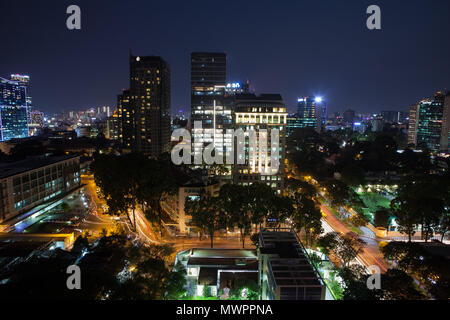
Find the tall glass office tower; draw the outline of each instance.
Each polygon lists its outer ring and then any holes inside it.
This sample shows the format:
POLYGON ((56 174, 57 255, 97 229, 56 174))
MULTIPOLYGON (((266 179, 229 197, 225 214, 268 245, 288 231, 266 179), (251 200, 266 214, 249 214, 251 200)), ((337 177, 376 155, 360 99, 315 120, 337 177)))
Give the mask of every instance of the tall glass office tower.
POLYGON ((311 127, 320 132, 323 124, 325 124, 326 118, 326 105, 322 98, 318 97, 304 97, 298 99, 297 112, 300 127, 311 127))
POLYGON ((28 120, 27 101, 26 87, 18 81, 14 81, 0 78, 0 141, 4 141, 16 138, 24 138, 29 136, 28 120))
POLYGON ((226 148, 231 146, 232 135, 227 134, 225 130, 233 128, 232 113, 232 106, 225 99, 227 94, 226 79, 226 53, 212 53, 198 52, 191 54, 191 120, 190 124, 193 137, 192 144, 194 159, 200 155, 205 146, 213 143, 219 154, 223 155, 222 151, 226 148), (201 124, 201 129, 194 126, 196 122, 201 124))
POLYGON ((425 99, 420 101, 417 114, 418 119, 417 124, 417 148, 427 148, 434 152, 443 151, 448 151, 448 147, 449 131, 448 127, 449 103, 446 99, 448 100, 450 97, 442 92, 437 92, 432 99, 425 99))

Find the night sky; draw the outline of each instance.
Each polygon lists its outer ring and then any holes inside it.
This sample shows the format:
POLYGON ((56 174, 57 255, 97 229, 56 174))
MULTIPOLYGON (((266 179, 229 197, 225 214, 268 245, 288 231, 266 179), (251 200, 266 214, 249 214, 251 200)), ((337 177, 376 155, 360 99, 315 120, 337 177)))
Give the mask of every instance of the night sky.
POLYGON ((0 4, 0 77, 8 77, 12 73, 22 73, 31 75, 33 103, 45 113, 104 105, 116 106, 116 95, 129 86, 128 56, 130 47, 135 55, 160 55, 170 64, 172 75, 172 111, 183 109, 188 113, 190 108, 189 77, 189 53, 195 51, 225 51, 228 55, 228 79, 238 81, 249 79, 257 93, 281 93, 289 110, 294 111, 298 95, 322 95, 327 101, 331 112, 352 108, 361 112, 374 112, 384 110, 407 110, 408 105, 441 89, 450 88, 450 0, 444 0, 370 0, 276 0, 207 1, 97 0, 44 0, 40 1, 2 0, 0 4), (366 28, 366 8, 372 4, 380 5, 382 14, 382 31, 371 31, 366 28), (72 4, 80 5, 82 14, 82 28, 79 32, 66 29, 66 8, 72 4))

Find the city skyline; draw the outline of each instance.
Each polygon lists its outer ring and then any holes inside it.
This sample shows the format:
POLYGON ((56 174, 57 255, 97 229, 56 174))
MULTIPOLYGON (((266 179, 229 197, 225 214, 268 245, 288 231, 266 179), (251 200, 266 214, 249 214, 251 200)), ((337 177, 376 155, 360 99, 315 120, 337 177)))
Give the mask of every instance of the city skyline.
POLYGON ((335 314, 354 311, 347 302, 450 300, 450 45, 448 41, 450 2, 446 0, 376 1, 316 1, 270 0, 228 1, 62 0, 48 4, 20 1, 0 3, 2 58, 0 62, 0 300, 58 302, 50 307, 64 301, 143 301, 147 311, 176 316, 268 315, 280 320, 305 313, 309 305, 320 314, 316 300, 335 314), (343 312, 325 301, 342 301, 343 312))
POLYGON ((201 2, 179 5, 170 9, 164 4, 135 3, 134 4, 78 1, 82 14, 82 28, 78 32, 65 29, 65 10, 69 2, 64 1, 43 11, 34 2, 22 8, 14 4, 2 5, 2 22, 6 24, 22 19, 41 26, 35 29, 18 25, 15 38, 5 34, 5 42, 10 44, 3 52, 4 59, 0 63, 0 74, 4 76, 15 73, 28 74, 31 78, 31 91, 36 107, 47 113, 63 110, 67 111, 95 105, 116 106, 116 93, 127 86, 128 65, 126 61, 130 48, 135 55, 159 55, 171 65, 172 77, 172 115, 181 109, 189 114, 189 54, 196 51, 227 52, 228 81, 249 81, 257 93, 281 93, 289 111, 293 113, 299 96, 322 96, 327 100, 330 113, 350 108, 366 113, 388 110, 407 111, 409 106, 432 92, 450 87, 448 75, 450 66, 445 59, 450 51, 450 46, 442 40, 449 24, 444 15, 449 4, 441 0, 431 7, 424 1, 414 1, 414 7, 381 1, 383 29, 372 32, 365 27, 367 1, 338 4, 327 1, 320 4, 303 3, 274 5, 264 1, 243 4, 228 2, 220 16, 213 18, 219 4, 201 2), (428 24, 411 24, 410 20, 420 20, 428 24), (433 49, 428 48, 427 43, 440 43, 433 49), (115 18, 121 12, 130 12, 121 16, 120 23, 115 18), (19 42, 25 35, 29 41, 19 42), (187 17, 193 17, 186 27, 187 17), (205 36, 197 37, 201 29, 205 36), (200 28, 210 23, 211 28, 200 28))

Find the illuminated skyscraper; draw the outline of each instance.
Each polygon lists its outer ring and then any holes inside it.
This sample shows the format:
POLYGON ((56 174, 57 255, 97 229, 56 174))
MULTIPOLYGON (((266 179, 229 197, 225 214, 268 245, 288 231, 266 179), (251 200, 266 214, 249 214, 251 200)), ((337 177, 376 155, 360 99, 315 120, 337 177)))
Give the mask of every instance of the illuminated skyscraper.
POLYGON ((134 110, 131 106, 130 101, 130 90, 123 90, 122 94, 118 95, 117 102, 117 109, 119 121, 118 122, 118 138, 121 143, 123 148, 132 150, 133 141, 135 140, 134 123, 135 119, 134 114, 134 110))
POLYGON ((256 182, 265 183, 281 194, 284 187, 284 179, 285 139, 286 134, 287 114, 281 95, 277 94, 262 94, 258 96, 252 94, 236 96, 234 121, 236 130, 241 129, 245 132, 245 154, 240 156, 246 157, 243 159, 244 164, 239 164, 239 159, 236 158, 233 170, 233 178, 234 182, 242 185, 248 185, 256 182), (279 130, 279 150, 273 150, 272 146, 271 135, 273 129, 279 130), (251 145, 249 137, 250 130, 254 130, 256 134, 256 140, 258 145, 251 145), (259 145, 261 134, 266 134, 267 146, 259 145), (274 166, 271 161, 272 156, 278 154, 279 160, 278 167, 274 166))
POLYGON ((296 114, 289 114, 287 118, 287 122, 286 135, 287 137, 291 135, 296 129, 301 128, 302 128, 302 122, 298 115, 296 114))
POLYGON ((310 127, 314 128, 319 133, 326 121, 326 115, 327 111, 326 109, 326 105, 322 98, 318 97, 303 97, 298 99, 297 112, 301 128, 306 127, 310 127))
POLYGON ((418 109, 417 132, 417 142, 416 144, 418 148, 427 148, 434 152, 443 151, 448 151, 449 127, 448 123, 449 113, 449 103, 450 95, 441 92, 437 92, 432 99, 425 99, 419 102, 418 109))
POLYGON ((27 105, 28 107, 32 106, 32 98, 30 95, 30 77, 27 75, 16 74, 12 74, 10 77, 10 80, 18 82, 19 84, 25 88, 26 99, 27 105))
POLYGON ((106 122, 106 129, 105 136, 107 139, 114 140, 119 140, 120 130, 120 123, 121 119, 120 119, 118 110, 115 110, 112 116, 107 117, 106 122))
POLYGON ((154 56, 147 56, 143 57, 130 55, 130 100, 131 106, 134 111, 134 125, 135 139, 133 139, 132 147, 134 151, 143 153, 152 157, 156 157, 165 152, 170 152, 170 135, 170 71, 168 63, 160 57, 154 56))
POLYGON ((225 147, 231 146, 231 135, 227 134, 225 130, 233 128, 231 104, 224 100, 227 93, 226 80, 226 53, 200 53, 191 53, 191 129, 193 137, 192 146, 194 157, 199 155, 202 151, 204 147, 214 142, 214 145, 221 154, 225 147), (194 126, 196 122, 201 124, 201 129, 194 126))
POLYGON ((0 141, 4 141, 16 138, 23 138, 29 136, 28 121, 28 114, 26 98, 26 87, 17 81, 14 81, 0 78, 0 141))
POLYGON ((412 145, 416 145, 417 143, 417 137, 418 117, 418 113, 420 104, 410 105, 409 121, 408 124, 408 144, 412 145))
POLYGON ((446 152, 450 152, 450 91, 448 91, 445 96, 445 99, 443 109, 443 116, 442 129, 440 146, 440 150, 446 152))

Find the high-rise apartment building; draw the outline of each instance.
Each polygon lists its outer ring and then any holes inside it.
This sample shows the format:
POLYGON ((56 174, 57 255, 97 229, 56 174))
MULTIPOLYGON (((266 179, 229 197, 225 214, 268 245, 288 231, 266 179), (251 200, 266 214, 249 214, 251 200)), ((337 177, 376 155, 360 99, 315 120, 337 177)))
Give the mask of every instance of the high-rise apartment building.
POLYGON ((281 95, 277 94, 262 94, 258 96, 252 94, 236 96, 234 115, 235 130, 242 129, 245 135, 244 155, 239 155, 235 152, 236 156, 233 171, 233 181, 238 184, 245 185, 249 185, 255 182, 265 183, 274 189, 280 194, 284 187, 284 180, 285 138, 286 134, 287 114, 281 95), (272 132, 273 128, 279 130, 278 143, 279 150, 274 150, 272 144, 272 132), (250 130, 254 130, 257 144, 252 145, 249 138, 250 134, 250 130), (264 133, 267 144, 260 144, 262 134, 264 133), (277 166, 272 161, 273 156, 278 156, 279 160, 277 166), (246 157, 243 159, 238 159, 239 156, 246 157))
POLYGON ((18 81, 14 81, 0 78, 0 141, 4 141, 16 138, 23 138, 29 136, 27 99, 26 92, 26 87, 18 81))
POLYGON ((118 125, 119 139, 121 144, 123 148, 131 150, 133 143, 135 139, 134 122, 135 121, 134 110, 131 106, 130 101, 130 90, 123 90, 122 94, 118 95, 117 100, 117 109, 119 121, 118 125))
POLYGON ((119 140, 120 130, 120 125, 121 119, 119 118, 119 114, 118 110, 115 110, 112 116, 107 117, 106 122, 106 129, 105 136, 107 139, 114 140, 119 140))
POLYGON ((418 113, 420 104, 410 105, 409 119, 408 126, 408 144, 410 145, 414 145, 414 147, 417 143, 417 137, 418 117, 418 113))
POLYGON ((134 130, 135 138, 131 139, 132 143, 132 149, 137 152, 141 152, 152 157, 156 157, 165 152, 170 152, 170 69, 168 63, 160 57, 154 56, 145 56, 143 57, 130 55, 130 101, 131 107, 134 111, 134 130))

